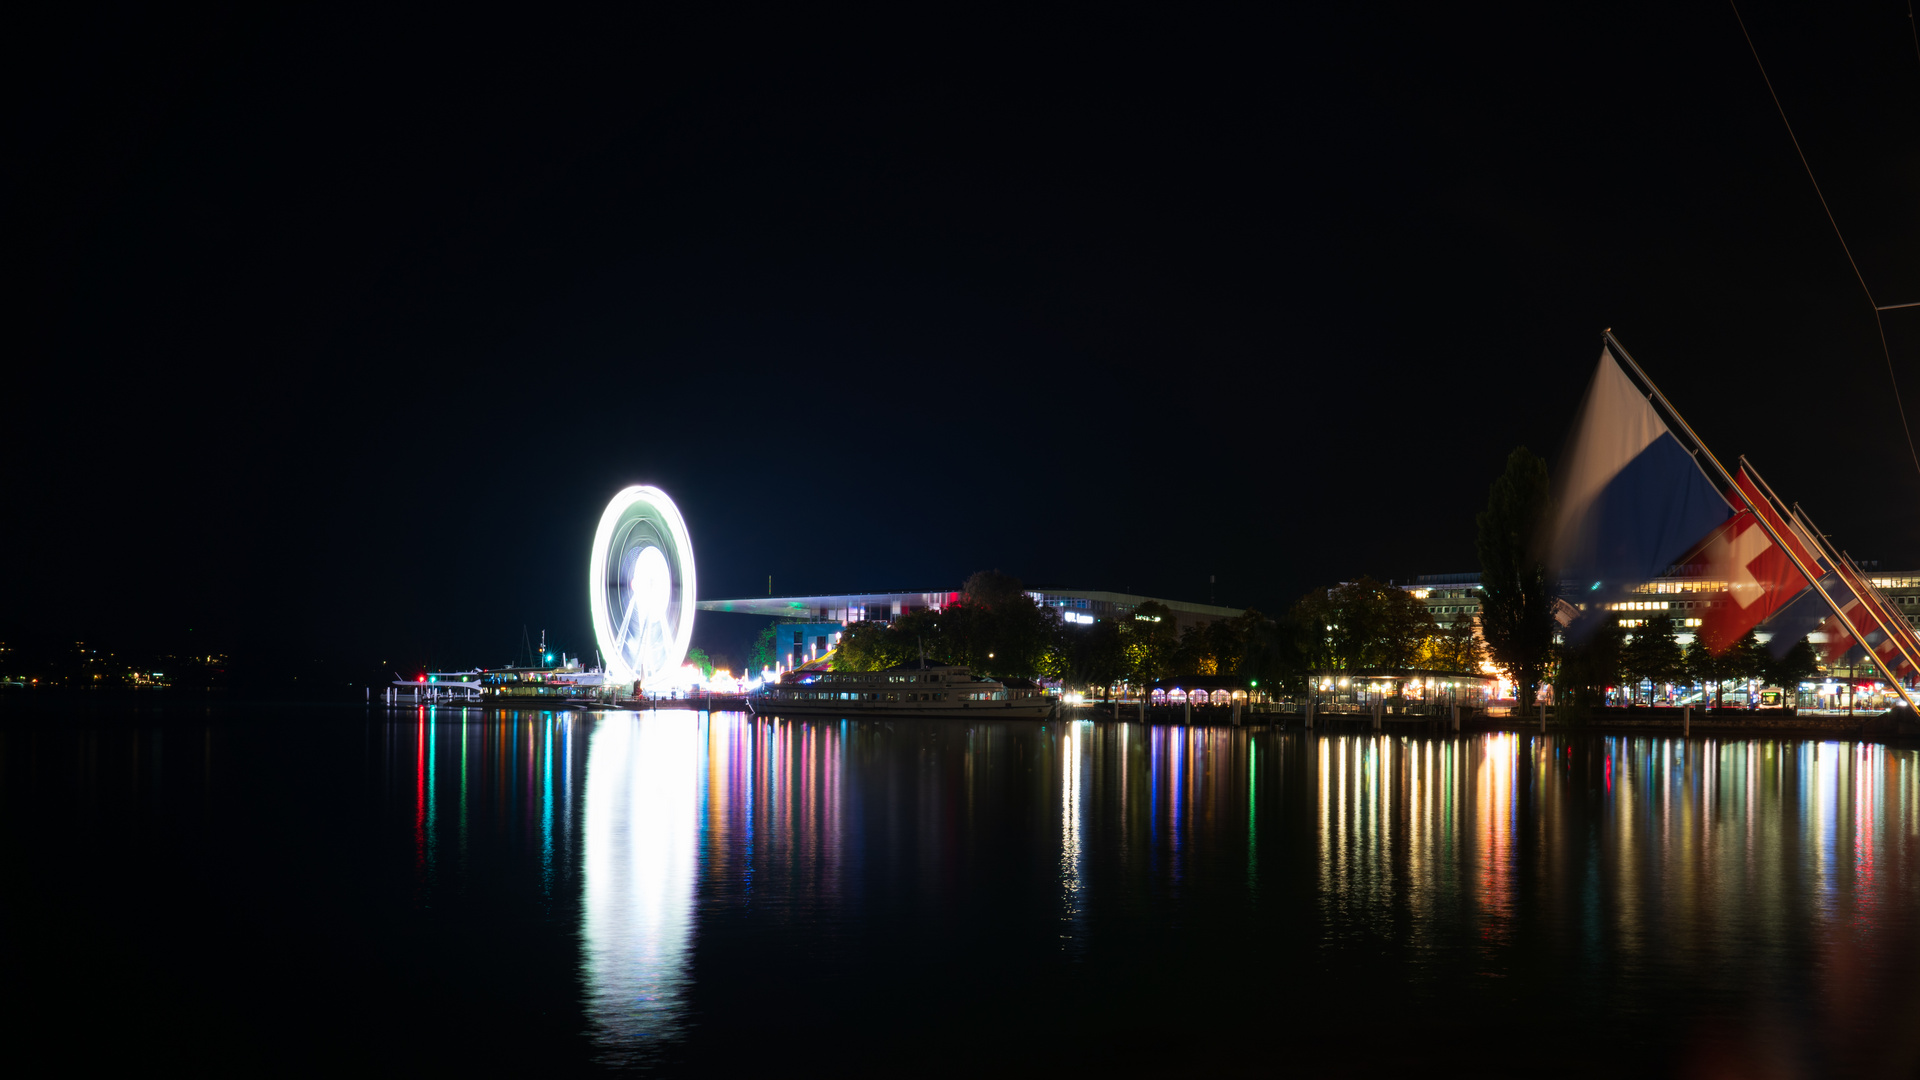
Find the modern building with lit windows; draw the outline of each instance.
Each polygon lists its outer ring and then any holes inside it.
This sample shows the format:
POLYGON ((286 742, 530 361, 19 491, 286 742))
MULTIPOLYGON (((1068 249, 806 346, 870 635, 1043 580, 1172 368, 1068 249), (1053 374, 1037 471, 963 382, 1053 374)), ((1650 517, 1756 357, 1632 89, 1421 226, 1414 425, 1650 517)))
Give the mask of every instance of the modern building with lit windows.
MULTIPOLYGON (((781 663, 788 666, 809 661, 835 646, 847 624, 864 621, 887 622, 915 612, 940 611, 963 600, 960 591, 909 591, 701 600, 696 605, 699 611, 759 615, 787 620, 776 630, 775 651, 781 663)), ((1177 630, 1242 615, 1243 609, 1117 592, 1044 587, 1027 590, 1037 604, 1058 610, 1068 625, 1090 625, 1099 621, 1131 617, 1139 606, 1150 601, 1168 608, 1177 630)))
MULTIPOLYGON (((1671 616, 1681 631, 1682 643, 1691 643, 1690 629, 1700 625, 1705 604, 1716 594, 1725 591, 1727 582, 1696 577, 1664 576, 1632 589, 1630 599, 1608 605, 1620 614, 1621 626, 1632 629, 1658 613, 1671 616)), ((1480 610, 1479 573, 1419 575, 1407 589, 1424 602, 1437 622, 1447 626, 1462 615, 1477 617, 1480 610)), ((1868 581, 1885 595, 1910 624, 1920 628, 1920 571, 1881 571, 1876 561, 1857 564, 1868 581)), ((1764 641, 1768 634, 1764 623, 1757 632, 1764 641)))

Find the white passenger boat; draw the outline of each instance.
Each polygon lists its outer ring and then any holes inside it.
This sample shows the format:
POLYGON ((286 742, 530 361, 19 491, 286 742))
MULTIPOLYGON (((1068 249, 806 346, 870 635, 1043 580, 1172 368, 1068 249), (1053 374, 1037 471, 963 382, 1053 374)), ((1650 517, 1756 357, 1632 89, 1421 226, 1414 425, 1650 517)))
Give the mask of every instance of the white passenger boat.
POLYGON ((1052 714, 1056 700, 1037 684, 1021 679, 996 680, 974 675, 966 666, 924 664, 871 672, 794 671, 748 698, 749 708, 758 716, 826 716, 849 719, 864 716, 970 718, 979 717, 1041 719, 1052 714))

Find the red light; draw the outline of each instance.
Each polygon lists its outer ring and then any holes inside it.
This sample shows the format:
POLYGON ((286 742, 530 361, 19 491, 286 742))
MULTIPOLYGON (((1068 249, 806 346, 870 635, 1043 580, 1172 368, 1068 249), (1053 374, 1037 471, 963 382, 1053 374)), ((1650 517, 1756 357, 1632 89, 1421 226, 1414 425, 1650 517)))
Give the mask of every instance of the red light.
POLYGON ((417 681, 423 683, 427 680, 424 675, 419 676, 417 681))

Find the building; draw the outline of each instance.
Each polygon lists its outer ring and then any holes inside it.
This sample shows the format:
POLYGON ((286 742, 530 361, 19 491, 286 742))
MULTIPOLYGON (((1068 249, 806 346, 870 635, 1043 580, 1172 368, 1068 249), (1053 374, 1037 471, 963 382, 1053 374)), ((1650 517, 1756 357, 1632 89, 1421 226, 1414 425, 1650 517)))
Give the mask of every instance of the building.
MULTIPOLYGON (((787 620, 776 630, 775 649, 781 665, 791 667, 808 661, 835 647, 845 626, 860 621, 886 622, 920 611, 940 611, 962 600, 960 591, 905 591, 703 600, 695 605, 699 611, 760 615, 787 620)), ((1097 621, 1130 618, 1139 606, 1150 601, 1167 607, 1178 630, 1240 615, 1242 609, 1122 593, 1043 586, 1026 592, 1037 604, 1058 610, 1067 624, 1090 625, 1097 621)))
MULTIPOLYGON (((1632 589, 1629 599, 1608 604, 1617 613, 1620 625, 1631 630, 1657 614, 1673 617, 1681 644, 1690 646, 1694 640, 1693 629, 1701 625, 1705 605, 1727 589, 1727 582, 1700 577, 1666 575, 1632 589)), ((1408 590, 1424 601, 1437 623, 1447 626, 1461 616, 1478 618, 1481 598, 1478 573, 1418 575, 1408 590)), ((1885 597, 1910 625, 1920 629, 1920 571, 1886 571, 1875 561, 1856 562, 1864 578, 1885 597)), ((1828 683, 1821 695, 1833 699, 1832 681, 1839 677, 1843 683, 1861 676, 1872 678, 1877 672, 1872 656, 1867 656, 1833 665, 1820 664, 1828 683)), ((1756 636, 1765 643, 1771 636, 1765 623, 1756 629, 1756 636)), ((1809 634, 1809 641, 1817 647, 1827 641, 1824 633, 1809 634)))
MULTIPOLYGON (((1632 590, 1632 599, 1608 605, 1620 613, 1621 625, 1630 629, 1657 612, 1671 615, 1680 629, 1682 642, 1691 642, 1690 628, 1699 626, 1704 605, 1716 594, 1726 590, 1726 582, 1696 577, 1664 576, 1632 590)), ((1450 624, 1461 615, 1477 616, 1480 610, 1479 573, 1473 573, 1419 575, 1407 589, 1425 602, 1437 623, 1450 624)), ((1863 576, 1885 595, 1911 626, 1920 627, 1920 571, 1880 571, 1876 562, 1859 563, 1863 576)), ((1764 641, 1768 634, 1764 625, 1757 632, 1764 641)))
POLYGON ((1479 589, 1480 577, 1479 572, 1419 575, 1407 589, 1426 604, 1428 611, 1439 625, 1450 626, 1462 616, 1476 618, 1480 611, 1481 594, 1479 589))

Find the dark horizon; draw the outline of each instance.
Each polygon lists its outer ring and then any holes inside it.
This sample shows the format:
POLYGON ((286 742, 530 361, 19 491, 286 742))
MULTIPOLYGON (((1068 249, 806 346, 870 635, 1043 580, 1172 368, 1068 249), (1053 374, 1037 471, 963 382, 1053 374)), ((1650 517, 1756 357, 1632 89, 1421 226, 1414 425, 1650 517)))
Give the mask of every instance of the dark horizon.
MULTIPOLYGON (((1729 9, 1651 7, 1500 15, 1365 9, 1166 21, 1142 15, 1045 22, 574 23, 547 16, 113 8, 53 14, 18 37, 31 52, 8 114, 10 236, 19 268, 5 461, 7 590, 0 641, 91 639, 178 650, 190 627, 223 650, 341 662, 495 663, 543 627, 573 652, 592 649, 583 585, 593 525, 608 497, 630 482, 663 486, 687 515, 704 596, 829 592, 960 584, 972 571, 1189 599, 1278 611, 1319 583, 1474 569, 1473 516, 1515 444, 1553 458, 1610 326, 1721 457, 1746 455, 1857 557, 1920 567, 1915 472, 1870 312, 1729 9)), ((1882 303, 1920 300, 1920 63, 1905 10, 1805 11, 1758 4, 1741 12, 1864 276, 1882 303)), ((1920 404, 1920 308, 1885 316, 1896 376, 1920 404)))

